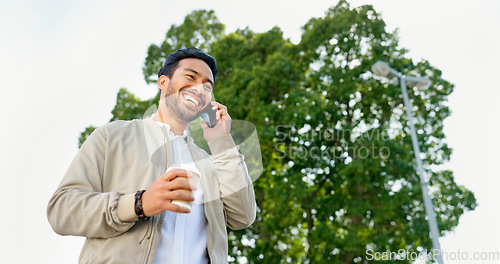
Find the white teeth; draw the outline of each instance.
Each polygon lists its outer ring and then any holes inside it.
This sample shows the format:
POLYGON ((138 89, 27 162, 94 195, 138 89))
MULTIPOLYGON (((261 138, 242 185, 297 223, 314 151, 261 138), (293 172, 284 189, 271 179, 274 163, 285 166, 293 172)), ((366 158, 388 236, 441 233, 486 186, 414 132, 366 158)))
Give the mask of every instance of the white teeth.
POLYGON ((185 96, 186 100, 188 100, 192 102, 194 102, 192 103, 196 106, 198 106, 199 102, 195 99, 192 97, 188 95, 185 96))

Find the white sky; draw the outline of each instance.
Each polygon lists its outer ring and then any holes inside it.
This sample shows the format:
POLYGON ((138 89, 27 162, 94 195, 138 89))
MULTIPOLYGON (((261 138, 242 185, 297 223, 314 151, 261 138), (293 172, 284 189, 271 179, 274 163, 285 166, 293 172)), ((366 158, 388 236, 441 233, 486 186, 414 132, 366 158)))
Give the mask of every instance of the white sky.
MULTIPOLYGON (((141 69, 150 43, 160 43, 171 24, 179 24, 192 9, 214 9, 228 32, 248 26, 256 32, 266 31, 276 25, 281 26, 285 36, 296 43, 300 38, 300 28, 309 18, 320 16, 338 1, 310 0, 306 1, 258 0, 237 4, 233 1, 162 1, 158 0, 136 1, 59 0, 47 1, 0 1, 0 86, 3 96, 0 108, 3 118, 0 139, 0 185, 2 189, 2 213, 0 228, 4 243, 0 250, 0 258, 7 263, 76 263, 83 242, 83 238, 58 236, 50 229, 45 212, 47 203, 77 151, 77 140, 81 131, 88 125, 102 125, 109 121, 119 88, 125 87, 143 99, 153 96, 157 89, 144 83, 141 69)), ((498 101, 500 94, 496 76, 500 59, 500 2, 495 0, 462 1, 443 0, 400 1, 396 0, 364 1, 351 1, 353 7, 370 2, 383 16, 390 29, 400 28, 401 46, 408 48, 413 59, 425 58, 443 71, 443 76, 457 86, 450 98, 451 116, 444 122, 449 144, 454 150, 451 162, 446 166, 453 170, 458 183, 475 192, 480 207, 464 215, 455 231, 441 239, 442 247, 446 252, 467 252, 471 258, 474 252, 500 251, 499 205, 499 184, 500 142, 497 137, 500 108, 498 101)), ((453 261, 445 259, 445 263, 470 263, 470 261, 453 261)), ((474 263, 499 263, 492 261, 475 261, 474 263)))

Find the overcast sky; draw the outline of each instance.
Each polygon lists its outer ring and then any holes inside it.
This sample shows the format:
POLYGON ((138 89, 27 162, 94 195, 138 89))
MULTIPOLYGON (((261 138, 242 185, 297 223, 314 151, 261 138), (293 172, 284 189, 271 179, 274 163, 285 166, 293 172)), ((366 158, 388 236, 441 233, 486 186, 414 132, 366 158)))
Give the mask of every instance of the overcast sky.
MULTIPOLYGON (((78 136, 89 124, 100 126, 109 121, 118 90, 124 86, 144 100, 156 94, 156 87, 145 85, 141 70, 148 46, 163 40, 170 25, 181 23, 186 15, 195 9, 213 9, 229 33, 247 26, 257 32, 264 32, 277 25, 283 30, 285 37, 296 43, 300 40, 300 27, 312 17, 322 16, 326 10, 338 2, 313 0, 304 1, 258 0, 235 4, 237 1, 163 1, 157 0, 135 1, 60 0, 46 1, 34 0, 14 1, 0 0, 0 76, 2 125, 0 140, 0 185, 2 189, 2 216, 0 226, 4 244, 0 249, 0 258, 7 263, 76 263, 83 242, 83 238, 58 236, 52 231, 47 221, 45 212, 47 203, 77 151, 78 136)), ((444 122, 448 143, 454 150, 451 161, 445 166, 453 170, 457 182, 474 191, 479 204, 476 210, 465 214, 456 229, 441 239, 443 250, 449 252, 467 252, 471 258, 474 252, 500 252, 499 202, 500 144, 498 137, 500 106, 498 99, 500 95, 497 75, 500 61, 500 0, 454 1, 423 0, 419 1, 381 0, 377 1, 350 1, 353 6, 370 3, 381 13, 390 30, 399 28, 400 44, 410 50, 409 56, 416 60, 424 58, 443 71, 444 78, 456 85, 455 91, 450 97, 451 116, 444 122)), ((445 263, 472 263, 468 261, 445 260, 445 263)), ((499 263, 492 261, 475 261, 474 263, 499 263)))

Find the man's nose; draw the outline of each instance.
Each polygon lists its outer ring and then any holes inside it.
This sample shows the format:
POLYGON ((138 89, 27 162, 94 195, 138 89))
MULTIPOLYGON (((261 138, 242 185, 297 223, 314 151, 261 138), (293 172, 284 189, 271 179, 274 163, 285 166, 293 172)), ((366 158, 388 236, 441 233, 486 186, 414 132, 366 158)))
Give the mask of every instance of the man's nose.
POLYGON ((202 94, 204 94, 203 83, 199 83, 201 84, 197 84, 192 87, 196 92, 198 94, 204 95, 202 94))

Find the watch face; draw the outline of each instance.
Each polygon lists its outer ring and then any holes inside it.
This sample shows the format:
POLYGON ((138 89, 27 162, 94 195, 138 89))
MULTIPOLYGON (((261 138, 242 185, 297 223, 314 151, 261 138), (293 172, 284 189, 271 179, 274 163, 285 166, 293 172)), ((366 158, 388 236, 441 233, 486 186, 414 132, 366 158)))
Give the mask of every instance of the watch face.
POLYGON ((142 203, 142 196, 145 191, 146 190, 141 190, 136 193, 134 197, 135 198, 135 202, 134 206, 135 208, 135 212, 139 219, 140 220, 146 220, 150 218, 151 217, 146 217, 144 214, 142 203))

